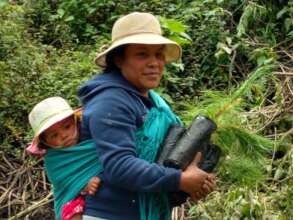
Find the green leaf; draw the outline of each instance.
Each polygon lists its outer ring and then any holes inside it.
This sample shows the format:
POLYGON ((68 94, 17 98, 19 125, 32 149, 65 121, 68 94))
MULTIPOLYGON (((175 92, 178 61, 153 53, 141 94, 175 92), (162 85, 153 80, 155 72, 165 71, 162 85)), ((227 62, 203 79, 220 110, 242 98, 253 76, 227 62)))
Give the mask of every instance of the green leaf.
POLYGON ((285 173, 285 172, 282 168, 278 168, 276 171, 273 179, 276 180, 278 180, 282 178, 285 173))
POLYGON ((289 37, 293 37, 293 31, 291 31, 286 35, 289 37))
POLYGON ((230 37, 226 37, 226 41, 228 44, 229 45, 233 44, 232 43, 232 38, 230 37))
POLYGON ((70 16, 66 18, 65 21, 68 22, 74 20, 74 16, 70 16))
POLYGON ((292 24, 293 26, 293 22, 291 18, 286 18, 284 23, 285 27, 285 30, 288 31, 290 30, 291 26, 292 24))
POLYGON ((62 9, 59 9, 58 8, 57 13, 61 19, 64 15, 65 13, 66 12, 62 9))
POLYGON ((161 17, 161 20, 163 24, 164 25, 171 31, 176 33, 185 32, 185 28, 186 29, 184 25, 180 22, 173 19, 169 19, 161 17))
POLYGON ((8 1, 6 0, 0 0, 0 7, 2 7, 8 4, 8 1))
POLYGON ((190 44, 190 41, 177 35, 173 35, 169 37, 169 39, 174 41, 180 45, 190 44))
POLYGON ((232 49, 230 49, 227 45, 222 43, 218 43, 217 47, 220 49, 224 50, 227 54, 231 54, 232 53, 232 49))
POLYGON ((289 10, 287 9, 289 8, 285 7, 280 11, 278 12, 276 18, 279 19, 289 10))
POLYGON ((267 58, 264 56, 260 56, 258 57, 257 58, 257 62, 258 66, 260 66, 265 63, 265 62, 267 58))
POLYGON ((219 50, 213 55, 218 59, 223 55, 225 54, 223 50, 219 50))
POLYGON ((179 34, 179 35, 186 39, 190 41, 192 41, 192 38, 187 34, 183 32, 182 32, 180 33, 179 34))
POLYGON ((92 7, 88 9, 88 13, 91 14, 93 14, 96 10, 97 9, 92 7))

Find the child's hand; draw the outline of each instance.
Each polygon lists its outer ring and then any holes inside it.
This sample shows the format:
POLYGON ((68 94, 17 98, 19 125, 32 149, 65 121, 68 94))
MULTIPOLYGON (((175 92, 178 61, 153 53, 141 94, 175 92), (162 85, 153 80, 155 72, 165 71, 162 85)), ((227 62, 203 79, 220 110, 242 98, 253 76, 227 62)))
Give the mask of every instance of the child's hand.
POLYGON ((101 179, 100 178, 95 176, 96 177, 92 177, 85 188, 83 189, 81 193, 85 193, 90 195, 94 195, 99 187, 101 183, 101 179))

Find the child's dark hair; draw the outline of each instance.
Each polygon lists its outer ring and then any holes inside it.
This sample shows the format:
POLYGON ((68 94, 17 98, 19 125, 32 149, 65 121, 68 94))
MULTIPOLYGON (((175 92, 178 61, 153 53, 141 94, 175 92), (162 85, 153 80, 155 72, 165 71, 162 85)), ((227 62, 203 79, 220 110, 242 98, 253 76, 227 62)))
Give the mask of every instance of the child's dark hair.
POLYGON ((42 149, 46 149, 50 148, 45 142, 46 137, 45 136, 45 132, 42 132, 39 136, 39 142, 38 147, 42 149))

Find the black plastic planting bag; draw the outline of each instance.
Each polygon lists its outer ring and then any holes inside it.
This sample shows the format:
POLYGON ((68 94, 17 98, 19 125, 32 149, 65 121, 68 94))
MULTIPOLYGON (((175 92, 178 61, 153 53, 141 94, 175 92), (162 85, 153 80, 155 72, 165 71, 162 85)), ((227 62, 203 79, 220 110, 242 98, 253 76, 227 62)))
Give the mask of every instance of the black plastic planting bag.
MULTIPOLYGON (((220 148, 216 145, 210 143, 210 137, 212 133, 216 130, 216 125, 213 121, 206 117, 202 116, 197 116, 193 121, 188 129, 178 125, 171 126, 161 146, 160 151, 157 157, 156 161, 158 164, 166 166, 184 170, 190 163, 193 159, 197 152, 202 152, 202 159, 198 167, 207 172, 212 172, 216 166, 220 158, 222 152, 220 148)), ((170 206, 176 206, 180 205, 185 202, 189 195, 182 191, 178 192, 170 192, 169 194, 170 206)))
POLYGON ((211 134, 215 131, 217 127, 215 123, 210 119, 206 117, 200 115, 195 117, 190 126, 179 138, 172 150, 168 154, 164 160, 163 164, 168 167, 171 167, 184 170, 192 161, 197 152, 202 151, 207 142, 210 138, 211 134))
POLYGON ((213 171, 218 163, 220 158, 222 154, 220 147, 210 142, 207 142, 202 152, 202 159, 199 165, 199 168, 209 173, 213 172, 213 171))
POLYGON ((160 165, 164 165, 164 162, 172 150, 174 150, 175 146, 175 145, 178 140, 186 130, 186 128, 180 125, 177 125, 177 124, 170 127, 164 140, 160 148, 157 159, 156 158, 156 163, 160 165))

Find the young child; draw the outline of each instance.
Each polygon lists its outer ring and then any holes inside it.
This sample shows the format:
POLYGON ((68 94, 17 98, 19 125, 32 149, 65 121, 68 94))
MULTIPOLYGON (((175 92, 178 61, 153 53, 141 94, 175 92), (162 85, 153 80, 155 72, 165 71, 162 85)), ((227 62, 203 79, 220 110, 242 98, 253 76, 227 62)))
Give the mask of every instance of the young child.
MULTIPOLYGON (((52 149, 59 150, 72 147, 78 144, 79 136, 79 124, 81 117, 81 109, 73 110, 67 102, 62 97, 50 97, 37 104, 32 110, 29 115, 29 122, 34 132, 34 137, 31 144, 27 149, 27 151, 34 155, 38 155, 42 156, 52 149)), ((84 206, 84 200, 82 195, 79 195, 78 197, 66 203, 63 207, 61 213, 61 219, 57 214, 57 219, 68 220, 81 220, 84 206)), ((95 176, 90 178, 86 186, 82 189, 81 194, 85 194, 94 195, 100 184, 100 178, 95 176)), ((50 175, 59 175, 54 170, 52 171, 47 166, 45 158, 45 165, 48 173, 49 181, 50 179, 50 175)), ((53 181, 53 188, 60 188, 60 184, 55 184, 55 186, 53 181)), ((64 154, 61 150, 59 154, 64 154)))

